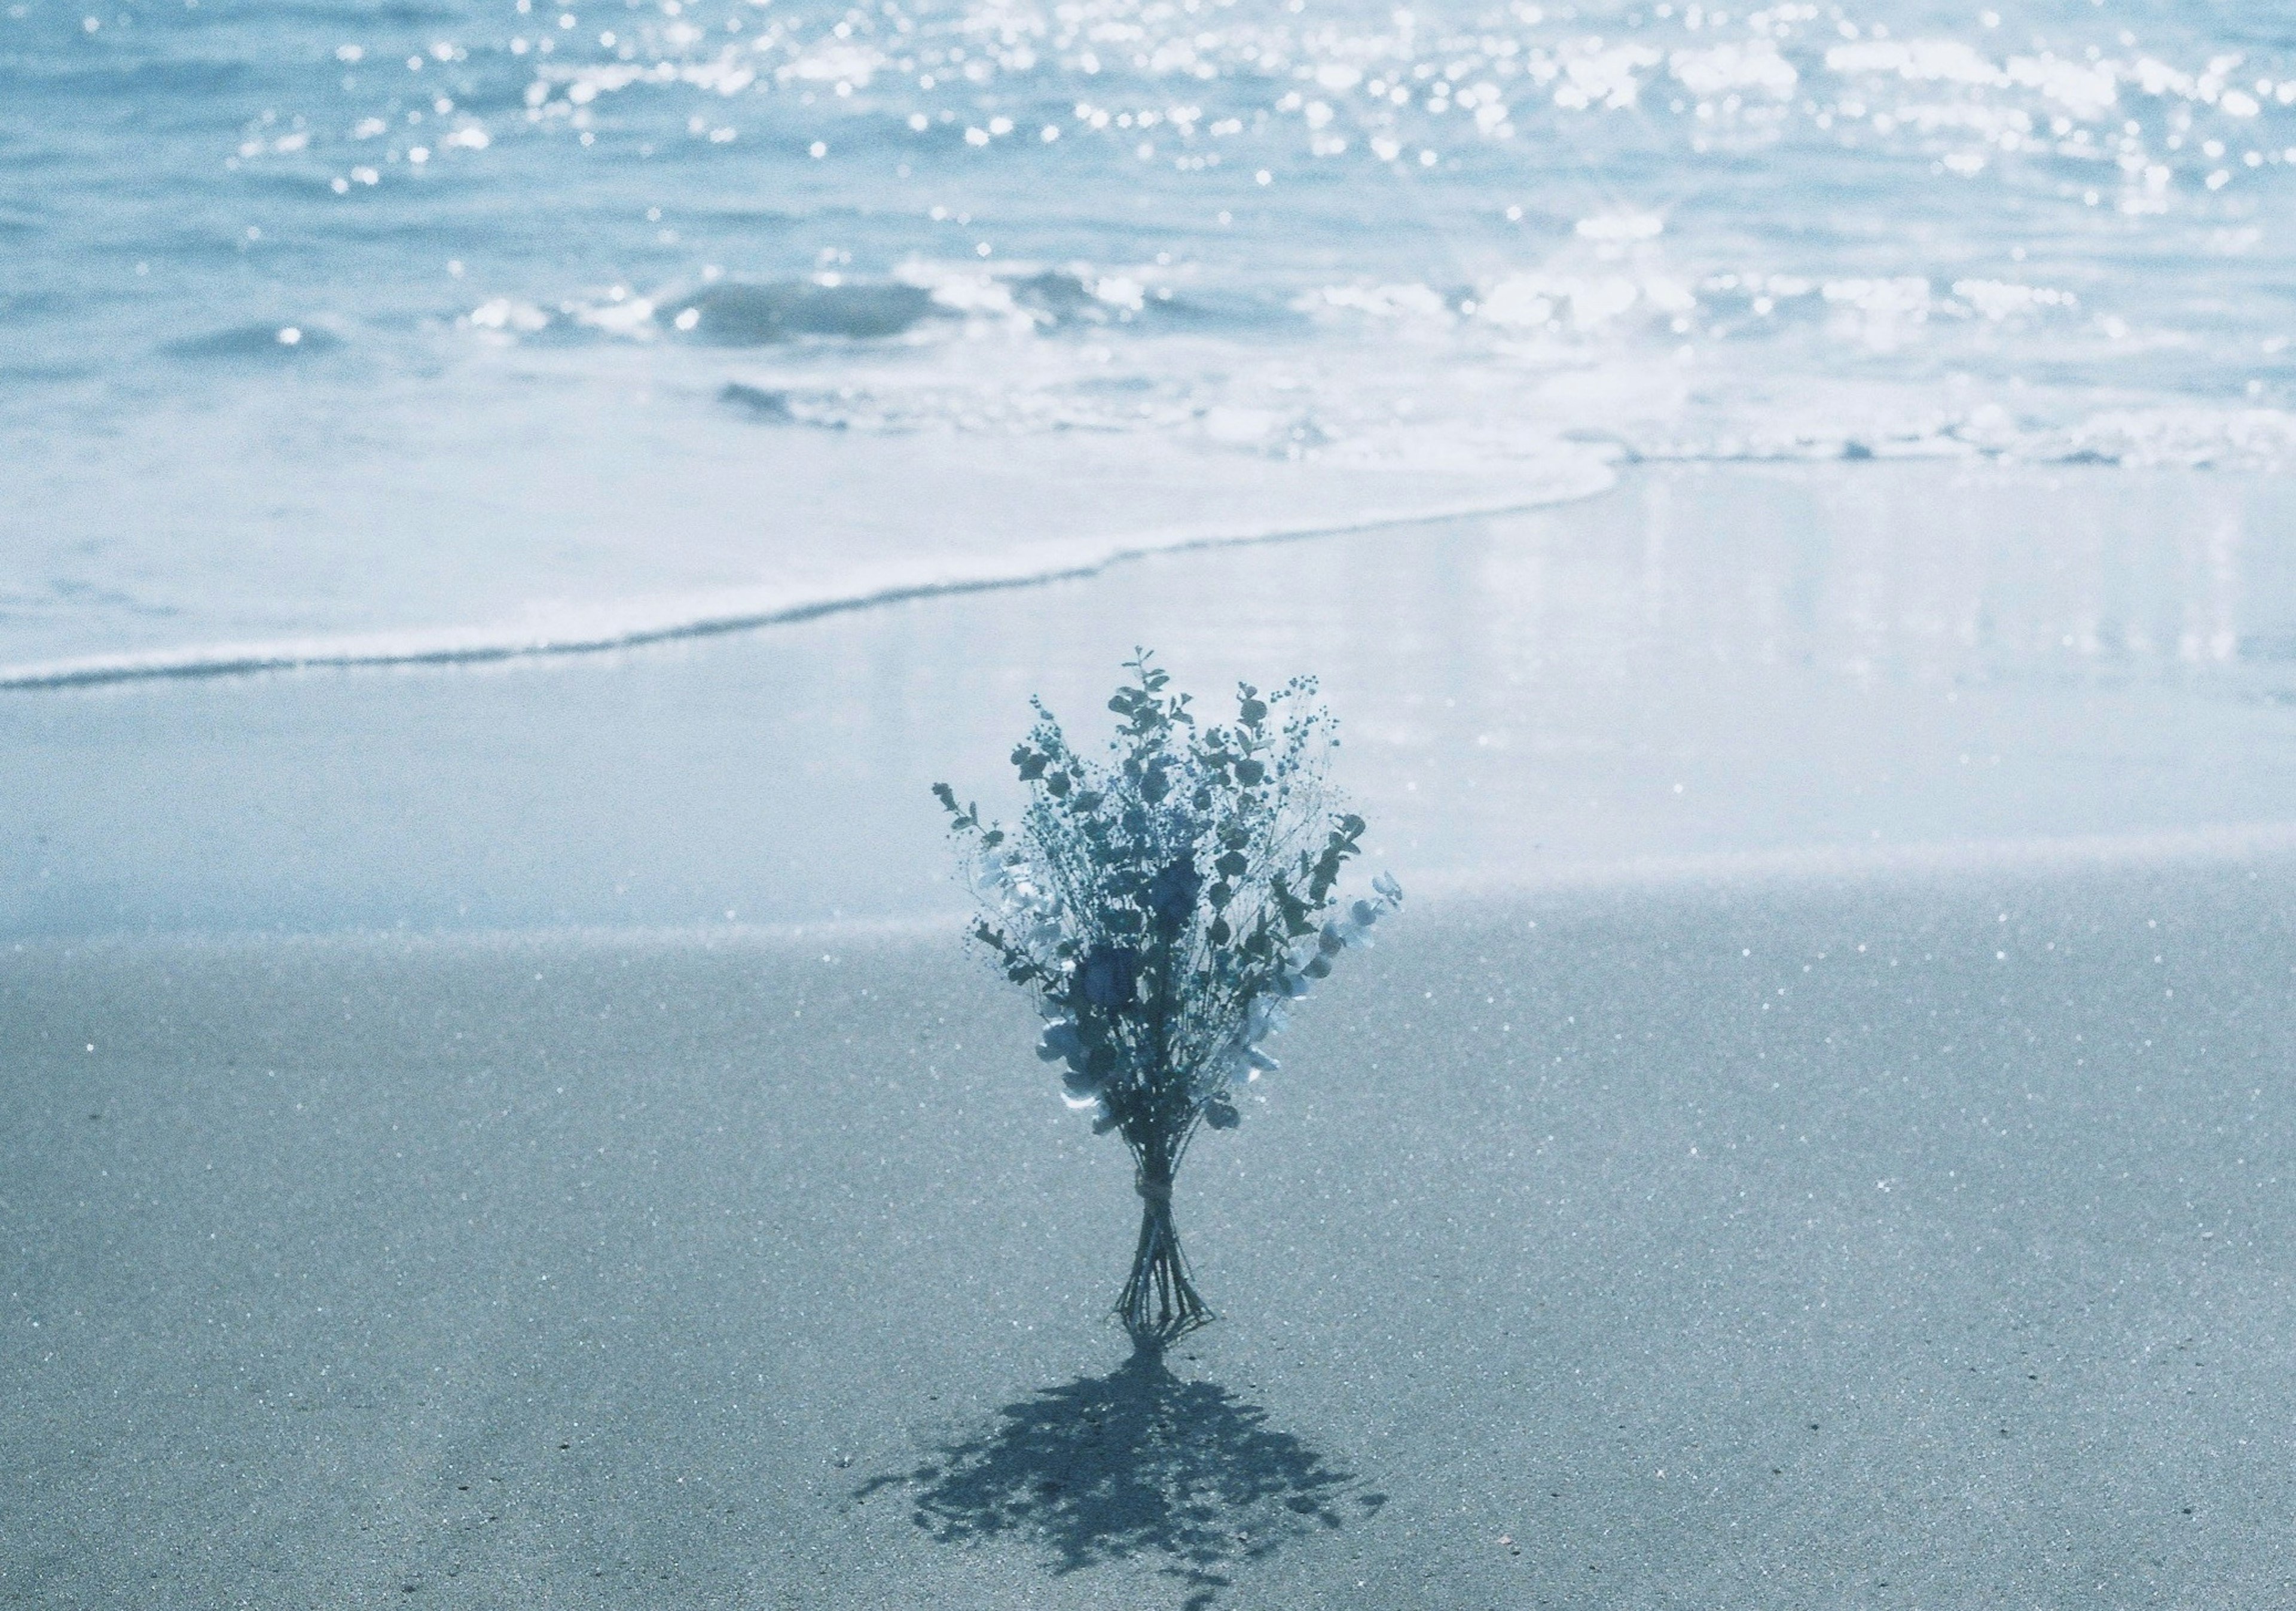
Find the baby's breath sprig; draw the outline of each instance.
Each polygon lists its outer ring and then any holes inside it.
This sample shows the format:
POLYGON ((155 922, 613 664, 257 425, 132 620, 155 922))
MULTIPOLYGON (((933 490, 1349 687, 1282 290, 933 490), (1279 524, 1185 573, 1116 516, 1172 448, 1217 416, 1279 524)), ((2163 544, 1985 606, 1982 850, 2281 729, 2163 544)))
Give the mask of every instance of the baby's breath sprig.
POLYGON ((1181 1255, 1169 1205, 1173 1177, 1200 1125, 1227 1130, 1241 1121, 1233 1092, 1279 1066, 1261 1044, 1283 1026, 1287 1004, 1305 995, 1402 900, 1392 878, 1374 878, 1372 896, 1343 904, 1338 890, 1345 865, 1359 854, 1365 820, 1342 808, 1324 776, 1338 736, 1312 678, 1296 678, 1269 693, 1240 684, 1234 721, 1204 726, 1147 651, 1137 651, 1108 708, 1120 721, 1104 764, 1078 755, 1049 709, 1032 700, 1037 719, 1010 757, 1029 800, 1010 836, 942 783, 933 787, 970 855, 972 880, 983 908, 970 932, 1010 980, 1034 993, 1045 1020, 1037 1056, 1061 1065, 1070 1106, 1093 1111, 1095 1132, 1118 1131, 1132 1153, 1144 1212, 1139 1244, 1116 1314, 1142 1346, 1159 1346, 1210 1319, 1181 1255))

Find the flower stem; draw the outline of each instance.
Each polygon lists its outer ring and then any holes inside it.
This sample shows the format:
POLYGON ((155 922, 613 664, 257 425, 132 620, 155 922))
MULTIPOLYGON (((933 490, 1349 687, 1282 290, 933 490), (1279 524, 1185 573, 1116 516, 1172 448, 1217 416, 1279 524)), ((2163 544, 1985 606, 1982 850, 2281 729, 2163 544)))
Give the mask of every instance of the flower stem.
POLYGON ((1143 1201, 1143 1220, 1131 1272, 1116 1306, 1116 1314, 1138 1348, 1154 1351, 1207 1323, 1214 1317, 1193 1285, 1180 1247, 1171 1212, 1171 1180, 1168 1173, 1152 1174, 1144 1169, 1136 1175, 1136 1188, 1143 1201))

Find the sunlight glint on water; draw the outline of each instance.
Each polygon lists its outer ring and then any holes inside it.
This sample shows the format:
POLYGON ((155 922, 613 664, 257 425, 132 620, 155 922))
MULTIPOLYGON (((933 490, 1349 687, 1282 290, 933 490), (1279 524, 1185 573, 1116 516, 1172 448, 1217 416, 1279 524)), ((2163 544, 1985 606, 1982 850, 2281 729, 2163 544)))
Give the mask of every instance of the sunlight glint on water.
POLYGON ((447 0, 386 8, 173 0, 103 6, 19 0, 0 19, 0 238, 9 244, 0 440, 19 486, 0 526, 0 665, 211 658, 237 645, 477 645, 601 638, 853 596, 1073 565, 1130 545, 1580 495, 1621 457, 1986 456, 2276 468, 2294 452, 2296 21, 2206 4, 1408 6, 1288 0, 844 5, 740 0, 545 6, 447 0))

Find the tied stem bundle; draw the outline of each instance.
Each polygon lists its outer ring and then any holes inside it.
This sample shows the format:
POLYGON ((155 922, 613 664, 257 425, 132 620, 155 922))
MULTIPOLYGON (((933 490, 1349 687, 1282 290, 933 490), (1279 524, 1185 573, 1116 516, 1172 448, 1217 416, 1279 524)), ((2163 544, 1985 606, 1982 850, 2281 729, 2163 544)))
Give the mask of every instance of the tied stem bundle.
POLYGON ((1143 1201, 1142 1222, 1131 1271, 1118 1301, 1115 1315, 1136 1341, 1160 1344, 1209 1322, 1213 1316, 1192 1282, 1179 1244, 1172 1212, 1172 1191, 1170 1179, 1152 1180, 1144 1173, 1136 1177, 1136 1189, 1143 1201))
POLYGON ((1366 826, 1340 806, 1324 781, 1335 726, 1303 677, 1267 695, 1240 684, 1234 723, 1203 726, 1144 650, 1107 707, 1121 719, 1105 765, 1079 757, 1046 707, 1011 758, 1030 799, 1013 834, 985 820, 946 784, 934 786, 968 852, 982 913, 970 931, 1010 981, 1033 993, 1044 1019, 1037 1055, 1062 1066, 1070 1105, 1093 1112, 1095 1132, 1118 1131, 1132 1154, 1143 1217, 1132 1269, 1115 1313, 1140 1346, 1158 1348, 1210 1319, 1181 1251, 1170 1202, 1175 1174, 1199 1128, 1230 1129, 1241 1121, 1234 1094, 1278 1065, 1260 1044, 1283 1026, 1287 1005, 1303 996, 1402 899, 1392 879, 1374 879, 1373 896, 1343 906, 1336 886, 1366 826))

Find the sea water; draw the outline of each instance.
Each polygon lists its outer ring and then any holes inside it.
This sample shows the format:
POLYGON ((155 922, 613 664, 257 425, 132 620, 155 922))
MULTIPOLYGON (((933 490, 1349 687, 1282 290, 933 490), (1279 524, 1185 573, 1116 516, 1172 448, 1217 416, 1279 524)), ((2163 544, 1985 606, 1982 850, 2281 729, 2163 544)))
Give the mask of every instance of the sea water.
POLYGON ((763 620, 872 596, 1077 570, 1134 549, 1560 500, 1599 489, 1632 459, 1944 456, 2276 471, 2296 451, 2296 9, 2184 0, 1725 5, 1316 0, 6 0, 0 35, 0 683, 291 661, 522 653, 763 620))

